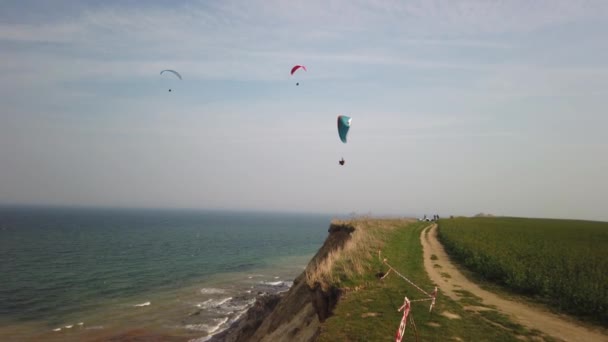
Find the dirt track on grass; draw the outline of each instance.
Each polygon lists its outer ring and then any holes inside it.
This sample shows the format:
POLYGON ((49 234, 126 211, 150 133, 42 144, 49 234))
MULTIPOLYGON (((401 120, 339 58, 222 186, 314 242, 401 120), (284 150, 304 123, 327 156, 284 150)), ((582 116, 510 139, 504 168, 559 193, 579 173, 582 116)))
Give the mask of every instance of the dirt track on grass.
MULTIPOLYGON (((468 291, 481 298, 483 304, 496 307, 498 311, 510 317, 513 321, 531 329, 536 329, 551 337, 559 340, 588 342, 593 341, 608 341, 608 332, 599 328, 595 329, 580 325, 570 318, 552 313, 538 305, 527 304, 502 298, 491 292, 482 289, 477 285, 467 279, 454 265, 437 239, 437 225, 433 224, 430 228, 424 229, 420 237, 423 248, 424 266, 432 281, 438 285, 440 291, 438 296, 445 295, 457 301, 462 297, 455 291, 462 290, 468 291), (431 259, 432 254, 436 256, 436 260, 431 259)), ((468 307, 469 310, 476 310, 476 307, 468 307)))

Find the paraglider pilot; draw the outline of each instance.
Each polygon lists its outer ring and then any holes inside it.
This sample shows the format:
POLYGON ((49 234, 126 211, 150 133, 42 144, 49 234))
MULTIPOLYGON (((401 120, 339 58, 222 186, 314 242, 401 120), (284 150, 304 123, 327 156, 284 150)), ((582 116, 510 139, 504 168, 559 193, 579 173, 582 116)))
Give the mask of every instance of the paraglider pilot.
POLYGON ((341 160, 339 162, 340 165, 344 165, 345 163, 345 161, 342 157, 341 160))

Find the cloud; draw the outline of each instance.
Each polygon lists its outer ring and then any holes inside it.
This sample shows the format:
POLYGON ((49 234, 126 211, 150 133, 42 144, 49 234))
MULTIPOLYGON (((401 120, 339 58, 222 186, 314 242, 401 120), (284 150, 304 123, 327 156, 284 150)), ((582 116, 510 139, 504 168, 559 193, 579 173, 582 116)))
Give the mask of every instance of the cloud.
POLYGON ((592 1, 526 2, 459 2, 343 1, 282 2, 225 1, 220 3, 195 2, 164 7, 132 8, 115 5, 83 10, 72 16, 42 22, 15 24, 0 24, 0 45, 12 44, 1 71, 17 74, 25 82, 62 79, 145 77, 167 66, 187 70, 190 77, 206 79, 275 80, 284 79, 285 70, 294 60, 315 62, 324 75, 312 73, 309 77, 350 77, 357 72, 344 73, 339 64, 390 66, 428 70, 457 69, 480 70, 496 63, 490 60, 485 61, 470 54, 455 59, 453 49, 512 49, 514 43, 493 39, 489 34, 521 32, 601 14, 608 7, 592 1))
MULTIPOLYGON (((528 32, 552 25, 557 25, 586 18, 602 18, 608 11, 608 3, 598 0, 583 0, 579 1, 557 0, 547 0, 530 2, 525 0, 511 1, 454 1, 444 0, 442 1, 414 1, 410 2, 396 1, 373 1, 370 7, 375 12, 386 14, 391 13, 393 17, 412 22, 420 29, 436 34, 451 35, 459 35, 509 33, 515 33, 528 32)), ((403 28, 410 28, 406 23, 403 28)))
MULTIPOLYGON (((0 118, 3 189, 0 200, 73 202, 82 199, 92 203, 121 203, 126 205, 241 206, 282 206, 288 199, 301 208, 319 209, 313 200, 323 195, 329 211, 338 206, 362 211, 392 208, 402 210, 403 194, 434 206, 438 196, 429 196, 428 183, 442 188, 444 204, 461 201, 463 210, 477 211, 473 202, 460 199, 480 178, 492 186, 497 174, 504 174, 504 187, 516 189, 521 179, 509 172, 512 163, 519 163, 523 171, 531 159, 543 174, 541 158, 547 158, 539 145, 563 141, 567 148, 555 145, 551 173, 563 176, 567 157, 579 161, 571 165, 597 165, 604 172, 607 163, 594 161, 606 145, 603 100, 608 84, 605 35, 608 1, 391 1, 336 0, 322 1, 247 0, 150 2, 135 8, 135 2, 108 1, 92 6, 90 2, 58 0, 51 5, 22 0, 0 14, 0 50, 2 54, 0 89, 3 106, 0 118), (167 96, 166 88, 158 90, 160 69, 178 69, 184 76, 182 91, 167 96), (335 136, 335 114, 345 112, 354 117, 352 140, 345 146, 335 136), (306 64, 310 71, 302 75, 305 86, 293 87, 288 71, 294 63, 306 64), (335 186, 336 179, 351 185, 352 197, 322 192, 335 186), (353 168, 337 169, 336 161, 342 152, 353 168), (291 186, 283 190, 271 187, 278 179, 291 186), (369 197, 355 196, 364 189, 369 197), (589 145, 597 155, 584 152, 589 145), (131 190, 121 186, 133 183, 131 190), (247 184, 239 187, 235 179, 247 184)), ((568 197, 569 184, 547 183, 555 196, 568 197)), ((493 198, 492 187, 477 187, 479 198, 493 198)), ((601 172, 587 178, 600 181, 601 172)), ((515 209, 504 204, 505 213, 515 209)))
POLYGON ((476 82, 474 88, 495 94, 501 98, 528 97, 552 97, 575 96, 590 96, 608 93, 608 67, 547 67, 531 65, 508 65, 501 67, 495 68, 488 76, 476 82))

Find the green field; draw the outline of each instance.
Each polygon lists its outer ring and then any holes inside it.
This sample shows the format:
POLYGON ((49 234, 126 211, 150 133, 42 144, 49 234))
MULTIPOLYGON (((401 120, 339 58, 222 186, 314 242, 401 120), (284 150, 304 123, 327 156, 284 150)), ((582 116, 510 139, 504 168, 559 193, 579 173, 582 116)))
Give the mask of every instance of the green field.
MULTIPOLYGON (((378 273, 387 272, 387 267, 378 259, 378 247, 382 252, 382 257, 386 257, 392 266, 422 288, 430 292, 434 285, 424 269, 420 234, 430 224, 421 222, 409 223, 397 220, 368 220, 364 228, 360 223, 354 222, 358 229, 370 230, 379 240, 371 239, 374 248, 368 248, 369 243, 363 248, 338 257, 333 268, 332 285, 340 287, 344 292, 333 315, 322 324, 319 341, 393 341, 402 316, 397 310, 403 303, 404 296, 414 299, 426 298, 423 294, 398 276, 392 273, 382 280, 378 279, 378 273), (344 263, 349 263, 355 253, 359 272, 344 272, 344 263), (386 229, 390 225, 395 229, 386 229)), ((479 313, 465 310, 466 305, 482 305, 474 295, 462 292, 463 298, 456 302, 444 296, 439 292, 436 307, 429 313, 429 301, 412 303, 411 315, 414 319, 416 328, 408 321, 404 341, 520 341, 529 338, 538 338, 542 335, 537 331, 532 331, 510 321, 505 316, 493 311, 479 313)), ((543 336, 544 341, 554 341, 550 338, 543 336)))
POLYGON ((439 237, 449 254, 473 272, 492 282, 502 285, 518 293, 537 298, 560 311, 570 313, 582 318, 608 325, 608 223, 604 222, 581 221, 569 220, 479 217, 481 218, 465 218, 443 219, 439 221, 439 237))

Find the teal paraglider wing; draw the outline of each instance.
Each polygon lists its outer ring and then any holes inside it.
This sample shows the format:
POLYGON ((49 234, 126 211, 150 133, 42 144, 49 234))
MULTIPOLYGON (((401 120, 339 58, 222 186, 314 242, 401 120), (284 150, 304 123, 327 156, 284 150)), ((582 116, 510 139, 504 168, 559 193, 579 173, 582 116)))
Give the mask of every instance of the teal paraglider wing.
POLYGON ((162 70, 160 73, 161 76, 164 72, 169 72, 174 74, 175 75, 181 80, 182 80, 182 77, 177 71, 168 69, 166 70, 162 70))
POLYGON ((340 139, 343 143, 347 143, 347 135, 351 125, 352 118, 349 117, 344 115, 339 115, 337 119, 337 123, 338 131, 340 139))

